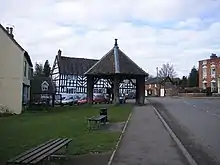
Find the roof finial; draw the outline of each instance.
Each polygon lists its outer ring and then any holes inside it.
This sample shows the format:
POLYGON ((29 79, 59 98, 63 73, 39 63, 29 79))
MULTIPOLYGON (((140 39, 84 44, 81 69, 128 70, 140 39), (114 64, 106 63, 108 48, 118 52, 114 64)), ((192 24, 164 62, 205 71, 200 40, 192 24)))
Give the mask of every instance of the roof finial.
POLYGON ((117 41, 119 39, 115 39, 115 46, 118 46, 117 41))

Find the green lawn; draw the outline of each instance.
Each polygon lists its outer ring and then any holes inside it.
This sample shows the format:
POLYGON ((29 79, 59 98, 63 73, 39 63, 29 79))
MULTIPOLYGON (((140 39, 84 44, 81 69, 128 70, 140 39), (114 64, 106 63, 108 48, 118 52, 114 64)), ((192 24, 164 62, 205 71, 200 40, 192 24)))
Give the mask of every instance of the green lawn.
MULTIPOLYGON (((95 105, 91 106, 85 105, 85 106, 76 107, 78 106, 57 108, 52 109, 48 112, 27 112, 17 116, 6 117, 0 118, 0 162, 4 161, 22 152, 48 140, 52 138, 65 137, 72 138, 73 140, 69 147, 72 154, 82 154, 92 152, 101 152, 113 149, 115 145, 120 134, 120 132, 94 131, 88 131, 87 126, 86 117, 97 115, 99 115, 99 109, 101 105, 95 105)), ((119 106, 108 105, 108 115, 111 122, 118 122, 126 120, 133 106, 127 104, 119 106)))

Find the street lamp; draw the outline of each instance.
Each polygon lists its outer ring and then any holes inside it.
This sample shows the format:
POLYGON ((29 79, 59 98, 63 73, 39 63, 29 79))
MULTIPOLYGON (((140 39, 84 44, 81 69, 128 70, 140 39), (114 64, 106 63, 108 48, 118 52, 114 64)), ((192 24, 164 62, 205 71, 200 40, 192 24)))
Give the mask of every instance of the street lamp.
POLYGON ((157 84, 156 86, 157 96, 159 92, 158 91, 158 67, 156 67, 157 73, 157 84))

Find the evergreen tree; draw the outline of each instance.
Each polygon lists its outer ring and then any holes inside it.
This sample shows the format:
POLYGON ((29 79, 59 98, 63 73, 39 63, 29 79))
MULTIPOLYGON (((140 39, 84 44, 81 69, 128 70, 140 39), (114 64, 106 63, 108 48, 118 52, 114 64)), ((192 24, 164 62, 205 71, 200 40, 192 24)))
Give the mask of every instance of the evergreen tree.
POLYGON ((198 71, 195 67, 195 65, 191 70, 191 71, 188 78, 188 83, 189 87, 198 87, 199 81, 198 81, 199 79, 199 75, 198 71))
POLYGON ((46 60, 43 68, 43 74, 45 77, 49 77, 50 75, 51 68, 48 60, 46 60))
POLYGON ((35 77, 39 77, 43 76, 43 65, 39 63, 35 63, 34 76, 35 77))
POLYGON ((187 87, 188 83, 188 80, 186 76, 183 76, 180 82, 180 86, 184 88, 187 87))

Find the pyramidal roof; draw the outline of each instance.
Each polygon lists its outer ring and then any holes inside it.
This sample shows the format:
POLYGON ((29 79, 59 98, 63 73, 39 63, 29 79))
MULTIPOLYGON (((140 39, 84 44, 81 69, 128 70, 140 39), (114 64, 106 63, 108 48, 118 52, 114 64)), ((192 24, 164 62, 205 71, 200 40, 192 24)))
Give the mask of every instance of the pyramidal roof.
POLYGON ((84 73, 87 75, 108 75, 117 74, 136 75, 149 75, 141 68, 124 53, 120 50, 117 43, 117 39, 115 39, 115 43, 113 48, 106 54, 87 71, 84 73))

